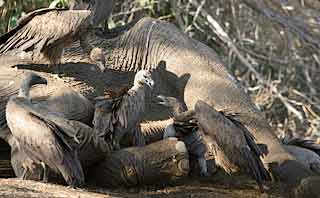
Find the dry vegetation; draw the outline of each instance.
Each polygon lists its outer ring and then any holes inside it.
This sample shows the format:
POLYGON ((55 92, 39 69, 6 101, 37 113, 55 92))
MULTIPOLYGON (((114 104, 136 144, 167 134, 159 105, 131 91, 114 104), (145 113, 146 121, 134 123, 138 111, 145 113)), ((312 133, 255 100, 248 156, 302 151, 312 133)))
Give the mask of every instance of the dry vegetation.
POLYGON ((248 178, 243 180, 241 178, 234 179, 230 184, 213 181, 186 181, 183 185, 171 186, 173 187, 168 186, 164 188, 154 187, 144 187, 140 189, 117 189, 113 190, 107 189, 100 189, 92 187, 86 187, 79 189, 73 189, 63 186, 32 181, 25 181, 17 179, 4 179, 0 180, 0 197, 10 197, 23 198, 27 197, 38 198, 64 198, 62 197, 71 198, 107 198, 111 197, 116 198, 174 198, 187 198, 185 197, 202 198, 214 197, 221 198, 268 198, 277 198, 293 196, 284 191, 284 186, 275 186, 266 193, 261 193, 256 189, 254 181, 248 182, 248 178))

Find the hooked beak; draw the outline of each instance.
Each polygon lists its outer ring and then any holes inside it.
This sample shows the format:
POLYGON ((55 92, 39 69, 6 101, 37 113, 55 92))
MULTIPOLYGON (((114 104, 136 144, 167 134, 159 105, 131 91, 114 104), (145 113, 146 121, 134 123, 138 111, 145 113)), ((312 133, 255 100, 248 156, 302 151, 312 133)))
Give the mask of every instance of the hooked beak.
POLYGON ((146 84, 152 89, 154 86, 154 82, 151 78, 150 80, 148 80, 146 84))
POLYGON ((158 94, 157 99, 159 99, 159 101, 157 103, 161 105, 166 105, 166 100, 165 96, 161 95, 159 95, 158 94))

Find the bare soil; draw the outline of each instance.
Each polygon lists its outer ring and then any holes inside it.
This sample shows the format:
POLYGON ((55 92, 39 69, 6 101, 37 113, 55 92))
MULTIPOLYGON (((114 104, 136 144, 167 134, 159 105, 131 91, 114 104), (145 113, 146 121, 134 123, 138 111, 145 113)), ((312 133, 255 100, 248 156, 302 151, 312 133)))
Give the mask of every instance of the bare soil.
POLYGON ((113 197, 120 198, 125 197, 134 198, 139 197, 143 198, 147 197, 156 198, 209 198, 213 197, 222 198, 251 198, 260 197, 264 198, 271 197, 269 198, 291 197, 288 189, 278 184, 273 185, 264 193, 259 192, 255 183, 247 178, 240 177, 229 178, 228 181, 216 181, 215 177, 203 179, 190 179, 174 186, 159 187, 152 186, 140 188, 112 189, 101 189, 87 186, 80 189, 74 189, 60 185, 48 184, 32 181, 26 181, 18 179, 0 179, 0 197, 8 197, 23 198, 27 197, 36 198, 45 198, 43 197, 58 198, 64 197, 71 198, 90 198, 88 197, 103 198, 113 197))

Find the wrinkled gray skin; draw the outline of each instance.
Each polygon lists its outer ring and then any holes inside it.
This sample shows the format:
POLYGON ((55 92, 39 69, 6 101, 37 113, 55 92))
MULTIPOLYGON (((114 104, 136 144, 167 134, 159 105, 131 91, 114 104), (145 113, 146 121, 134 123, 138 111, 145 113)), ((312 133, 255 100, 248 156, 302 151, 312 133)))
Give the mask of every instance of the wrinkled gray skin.
MULTIPOLYGON (((128 72, 127 77, 119 78, 113 85, 127 82, 133 78, 129 71, 135 71, 143 69, 155 69, 154 78, 156 86, 153 90, 154 94, 160 94, 177 97, 184 102, 191 109, 198 100, 202 100, 206 102, 217 110, 222 112, 235 114, 234 119, 242 123, 254 136, 258 142, 267 146, 267 153, 263 160, 266 166, 272 173, 274 177, 291 184, 296 184, 303 178, 314 174, 307 169, 283 148, 264 116, 256 107, 249 97, 228 72, 225 66, 214 51, 205 45, 197 41, 190 38, 179 30, 173 25, 169 23, 149 18, 144 18, 124 32, 113 38, 100 32, 99 35, 91 34, 89 40, 93 46, 105 48, 105 55, 107 63, 109 69, 128 72)), ((99 78, 91 74, 86 70, 81 71, 79 67, 75 67, 69 70, 78 71, 71 74, 66 74, 74 77, 89 87, 81 87, 71 80, 68 79, 69 86, 72 86, 83 93, 88 93, 94 89, 101 92, 101 85, 103 81, 107 81, 107 76, 99 78)), ((64 52, 64 62, 88 62, 88 58, 82 51, 78 42, 64 52)), ((170 114, 166 111, 161 111, 158 106, 150 103, 147 107, 145 118, 150 119, 167 118, 170 114)), ((19 56, 7 56, 0 57, 0 63, 10 63, 18 61, 19 56)), ((85 94, 90 97, 95 94, 85 94)), ((28 58, 33 62, 32 58, 28 58)))

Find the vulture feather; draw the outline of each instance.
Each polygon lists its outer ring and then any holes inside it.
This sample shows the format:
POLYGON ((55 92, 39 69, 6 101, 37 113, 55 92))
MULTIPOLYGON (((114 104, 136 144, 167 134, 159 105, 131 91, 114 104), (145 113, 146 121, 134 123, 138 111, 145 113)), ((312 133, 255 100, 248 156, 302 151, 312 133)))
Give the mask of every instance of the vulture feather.
POLYGON ((260 157, 262 157, 262 152, 256 143, 254 138, 246 128, 240 123, 235 121, 230 117, 225 116, 222 112, 218 112, 203 101, 198 101, 195 105, 196 116, 199 124, 199 127, 203 129, 204 133, 211 137, 211 140, 215 146, 215 155, 216 164, 223 168, 229 174, 242 170, 249 172, 254 178, 259 186, 260 190, 265 191, 262 184, 263 180, 269 180, 270 177, 260 157))
POLYGON ((47 84, 47 80, 33 73, 28 73, 25 78, 20 88, 18 96, 12 96, 9 100, 6 109, 6 117, 8 126, 10 129, 13 136, 17 142, 21 150, 36 164, 41 164, 44 169, 44 180, 47 180, 47 167, 63 176, 68 185, 75 187, 84 183, 84 174, 77 154, 77 150, 79 142, 76 137, 74 132, 72 131, 72 127, 68 126, 65 122, 60 122, 64 119, 49 113, 44 107, 40 107, 32 103, 29 96, 29 91, 32 85, 39 84, 47 84))
POLYGON ((100 48, 96 48, 90 45, 87 41, 87 34, 91 28, 99 23, 103 20, 108 18, 112 10, 113 1, 111 0, 104 1, 100 0, 89 1, 88 3, 83 0, 79 2, 77 1, 72 3, 71 10, 55 8, 47 8, 36 10, 27 14, 18 21, 18 26, 0 37, 0 54, 13 50, 28 52, 32 52, 32 57, 36 60, 44 57, 52 64, 59 64, 65 47, 77 40, 80 40, 82 48, 86 51, 93 62, 103 71, 105 68, 105 60, 103 52, 100 48))
POLYGON ((201 133, 199 129, 197 120, 195 116, 195 111, 192 110, 186 111, 181 102, 177 99, 173 97, 167 97, 160 95, 156 98, 160 99, 159 105, 160 104, 170 108, 174 116, 173 119, 173 124, 169 124, 166 128, 164 134, 164 138, 172 137, 176 137, 185 143, 188 151, 191 155, 196 157, 200 168, 200 175, 204 176, 208 176, 207 164, 206 161, 205 156, 207 149, 207 147, 204 141, 201 133))
POLYGON ((120 149, 120 142, 124 135, 133 135, 133 145, 140 146, 145 145, 145 140, 140 128, 141 116, 144 111, 145 107, 145 97, 147 86, 153 88, 154 82, 151 77, 151 72, 144 70, 140 70, 135 76, 134 81, 134 85, 128 91, 126 88, 118 93, 108 91, 107 95, 95 98, 96 102, 95 107, 94 122, 93 120, 94 129, 96 136, 102 138, 107 142, 111 142, 115 150, 120 149))

